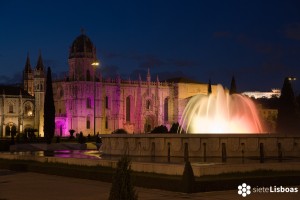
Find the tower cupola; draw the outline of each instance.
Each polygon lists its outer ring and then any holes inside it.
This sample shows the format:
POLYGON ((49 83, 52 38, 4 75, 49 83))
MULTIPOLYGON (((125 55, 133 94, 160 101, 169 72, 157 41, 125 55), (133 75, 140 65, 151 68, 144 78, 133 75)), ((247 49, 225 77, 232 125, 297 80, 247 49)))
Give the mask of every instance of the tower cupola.
POLYGON ((96 58, 96 49, 88 36, 87 36, 83 33, 77 37, 73 42, 71 48, 70 46, 69 59, 72 58, 96 58))

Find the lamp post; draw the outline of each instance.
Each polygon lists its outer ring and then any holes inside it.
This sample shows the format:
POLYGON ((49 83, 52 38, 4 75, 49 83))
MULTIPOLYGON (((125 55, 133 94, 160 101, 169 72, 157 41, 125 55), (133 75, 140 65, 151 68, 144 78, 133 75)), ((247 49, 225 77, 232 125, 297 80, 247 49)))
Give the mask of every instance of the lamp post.
POLYGON ((290 81, 293 81, 298 80, 294 77, 288 77, 289 82, 290 81))
POLYGON ((293 81, 296 81, 297 79, 297 78, 293 76, 289 76, 291 77, 288 77, 288 79, 291 84, 292 89, 295 95, 296 91, 294 91, 295 87, 293 83, 293 81))
POLYGON ((100 64, 98 60, 95 61, 91 64, 94 68, 94 137, 96 134, 96 70, 97 68, 100 64))

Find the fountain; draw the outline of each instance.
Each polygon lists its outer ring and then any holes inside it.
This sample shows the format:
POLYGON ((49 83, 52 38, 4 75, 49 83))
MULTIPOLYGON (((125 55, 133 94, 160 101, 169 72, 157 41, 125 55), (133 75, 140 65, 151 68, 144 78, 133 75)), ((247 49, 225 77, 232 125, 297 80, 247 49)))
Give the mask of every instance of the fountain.
POLYGON ((264 133, 263 127, 261 122, 256 108, 253 102, 247 97, 237 94, 229 95, 229 93, 225 91, 222 85, 217 85, 217 90, 215 94, 205 95, 197 95, 192 97, 189 101, 183 113, 183 116, 180 124, 183 130, 186 130, 187 133, 191 133, 195 134, 202 133, 218 133, 216 134, 225 133, 264 133))

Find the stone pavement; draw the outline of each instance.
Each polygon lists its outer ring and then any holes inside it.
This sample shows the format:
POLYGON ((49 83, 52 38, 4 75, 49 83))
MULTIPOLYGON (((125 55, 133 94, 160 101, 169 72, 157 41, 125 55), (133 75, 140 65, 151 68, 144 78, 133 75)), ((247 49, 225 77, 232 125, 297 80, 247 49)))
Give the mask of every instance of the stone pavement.
MULTIPOLYGON (((111 184, 103 182, 91 180, 73 178, 42 174, 27 172, 16 172, 0 169, 0 200, 103 200, 108 199, 111 184)), ((249 200, 254 199, 273 200, 282 199, 289 200, 300 199, 300 191, 295 194, 288 193, 280 194, 251 194, 245 198, 238 195, 236 190, 188 194, 152 189, 141 188, 137 187, 136 189, 140 200, 164 200, 168 199, 173 200, 185 200, 189 199, 206 200, 222 200, 245 199, 249 200)))

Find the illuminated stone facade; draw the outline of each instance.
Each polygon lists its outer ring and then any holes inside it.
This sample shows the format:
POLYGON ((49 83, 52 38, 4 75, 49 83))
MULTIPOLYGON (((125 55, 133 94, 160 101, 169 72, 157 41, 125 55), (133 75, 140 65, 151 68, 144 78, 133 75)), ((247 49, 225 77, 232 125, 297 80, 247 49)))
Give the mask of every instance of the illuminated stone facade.
POLYGON ((1 123, 0 137, 9 137, 13 134, 16 135, 18 131, 22 131, 27 128, 34 128, 34 112, 33 114, 34 108, 34 98, 26 92, 18 87, 8 86, 0 86, 1 93, 0 96, 0 125, 1 123))
POLYGON ((1 124, 0 137, 10 137, 19 133, 23 133, 27 132, 26 129, 35 129, 37 134, 44 136, 43 130, 44 122, 43 114, 44 116, 44 106, 45 76, 43 63, 42 58, 40 53, 36 67, 33 69, 31 68, 29 56, 27 58, 24 71, 23 72, 23 88, 18 86, 0 86, 1 93, 0 96, 0 122, 1 124))
POLYGON ((70 49, 68 62, 69 64, 69 77, 62 81, 53 81, 53 88, 56 112, 56 135, 64 136, 69 135, 68 131, 72 129, 78 132, 82 131, 86 135, 93 135, 99 133, 105 134, 110 133, 117 129, 125 129, 128 133, 137 134, 150 132, 153 128, 160 125, 164 125, 169 128, 175 122, 179 121, 185 105, 187 98, 200 93, 207 94, 207 84, 191 83, 185 83, 188 81, 176 79, 170 82, 160 82, 158 76, 155 81, 151 81, 151 75, 149 69, 146 77, 140 76, 138 80, 123 80, 119 77, 104 79, 92 64, 97 60, 96 55, 96 49, 89 38, 84 33, 75 39, 70 49))
POLYGON ((251 91, 243 92, 242 94, 251 98, 256 98, 254 99, 263 98, 267 98, 269 99, 274 97, 279 98, 281 94, 281 93, 280 89, 272 89, 272 91, 270 92, 265 92, 255 91, 249 92, 251 91))
MULTIPOLYGON (((107 134, 112 132, 117 129, 124 129, 129 133, 134 134, 138 134, 150 132, 156 126, 164 125, 170 128, 172 124, 180 121, 182 113, 189 97, 199 94, 207 94, 208 85, 184 79, 176 79, 161 82, 158 77, 152 82, 150 70, 147 74, 139 76, 138 80, 123 80, 119 77, 109 78, 102 78, 101 74, 93 64, 97 60, 95 47, 89 38, 85 34, 81 34, 73 42, 70 48, 68 61, 69 65, 69 69, 68 76, 63 80, 53 80, 53 89, 56 114, 56 124, 55 135, 62 136, 69 136, 69 130, 72 129, 77 133, 81 132, 85 135, 93 135, 98 133, 107 134)), ((45 84, 45 74, 43 67, 41 55, 35 70, 31 70, 28 57, 25 65, 23 86, 25 90, 35 98, 35 115, 33 125, 43 137, 43 112, 45 84)), ((212 85, 212 91, 215 92, 215 85, 212 85)))

